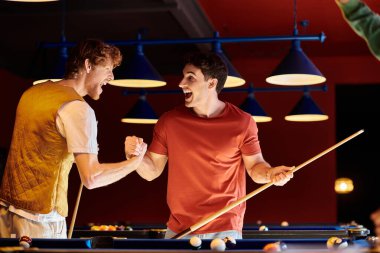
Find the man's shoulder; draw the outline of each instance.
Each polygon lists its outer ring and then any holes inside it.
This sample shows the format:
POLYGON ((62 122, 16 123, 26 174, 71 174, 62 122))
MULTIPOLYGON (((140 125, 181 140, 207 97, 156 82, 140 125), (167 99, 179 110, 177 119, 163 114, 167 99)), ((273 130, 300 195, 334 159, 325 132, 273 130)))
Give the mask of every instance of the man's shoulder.
POLYGON ((69 112, 69 114, 94 114, 95 112, 87 102, 83 100, 71 100, 73 101, 69 101, 61 106, 60 111, 65 112, 69 112))
POLYGON ((253 116, 248 113, 244 111, 235 105, 231 103, 227 102, 225 102, 226 104, 226 109, 229 116, 239 117, 240 118, 244 119, 249 119, 253 116))

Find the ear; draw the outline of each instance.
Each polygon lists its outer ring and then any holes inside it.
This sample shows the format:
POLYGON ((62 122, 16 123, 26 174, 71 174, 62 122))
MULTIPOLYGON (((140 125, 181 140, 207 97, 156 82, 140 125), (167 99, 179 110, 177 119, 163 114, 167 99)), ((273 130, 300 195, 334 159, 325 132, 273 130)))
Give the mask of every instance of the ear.
POLYGON ((91 65, 89 61, 89 59, 86 59, 84 64, 85 66, 85 70, 87 74, 89 73, 91 69, 91 65))
POLYGON ((209 79, 210 83, 209 81, 209 86, 207 86, 211 89, 212 88, 216 88, 218 81, 216 78, 211 78, 209 79))

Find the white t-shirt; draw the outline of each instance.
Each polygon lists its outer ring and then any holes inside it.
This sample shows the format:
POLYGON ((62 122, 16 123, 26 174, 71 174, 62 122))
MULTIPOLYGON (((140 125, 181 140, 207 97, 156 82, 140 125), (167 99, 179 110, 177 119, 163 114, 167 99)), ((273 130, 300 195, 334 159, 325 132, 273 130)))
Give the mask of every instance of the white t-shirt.
POLYGON ((68 153, 87 153, 98 154, 97 131, 97 123, 94 110, 85 102, 77 100, 65 104, 59 109, 58 114, 56 121, 57 127, 59 132, 62 136, 66 138, 68 147, 68 153))
MULTIPOLYGON (((85 102, 77 100, 64 104, 58 111, 56 122, 57 128, 60 134, 66 139, 69 153, 87 153, 98 154, 97 131, 97 123, 94 110, 85 102)), ((14 206, 10 205, 8 210, 28 219, 39 222, 50 222, 61 221, 66 218, 62 216, 55 210, 54 210, 47 214, 39 214, 15 208, 14 206)), ((7 206, 4 202, 0 201, 0 205, 7 206)))

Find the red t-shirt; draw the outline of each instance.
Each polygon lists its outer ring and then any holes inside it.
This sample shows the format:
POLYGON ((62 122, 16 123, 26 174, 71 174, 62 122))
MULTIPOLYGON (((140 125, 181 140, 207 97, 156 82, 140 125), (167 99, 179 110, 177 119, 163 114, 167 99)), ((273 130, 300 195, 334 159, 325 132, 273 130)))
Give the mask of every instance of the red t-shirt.
MULTIPOLYGON (((245 167, 241 155, 253 155, 261 152, 257 132, 257 126, 251 116, 230 103, 227 103, 221 114, 213 118, 202 118, 196 115, 191 109, 184 106, 180 106, 162 115, 155 126, 152 143, 149 148, 150 152, 168 156, 168 177, 167 202, 171 212, 167 226, 176 233, 181 232, 208 216, 246 195, 245 167)), ((244 213, 247 205, 243 203, 195 231, 195 234, 211 233, 229 230, 242 230, 244 213)))

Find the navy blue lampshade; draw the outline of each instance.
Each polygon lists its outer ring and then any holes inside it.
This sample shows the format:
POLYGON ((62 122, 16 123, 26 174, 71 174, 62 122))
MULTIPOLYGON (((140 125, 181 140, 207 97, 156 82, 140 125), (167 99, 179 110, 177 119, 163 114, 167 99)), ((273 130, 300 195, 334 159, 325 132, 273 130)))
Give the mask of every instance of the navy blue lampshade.
POLYGON ((238 72, 226 56, 223 52, 221 48, 220 43, 215 43, 213 49, 216 54, 223 60, 227 67, 228 72, 228 76, 226 82, 224 86, 225 88, 236 87, 240 86, 245 84, 245 81, 238 72))
POLYGON ((283 60, 266 80, 269 83, 279 85, 289 85, 293 86, 302 85, 311 85, 325 82, 327 80, 318 69, 306 55, 303 51, 300 45, 300 41, 296 40, 292 42, 292 46, 289 52, 283 60))
POLYGON ((136 53, 132 59, 126 59, 126 64, 122 65, 115 73, 115 80, 110 81, 109 83, 116 86, 126 87, 143 88, 147 88, 165 86, 166 83, 158 72, 150 62, 144 55, 142 45, 138 45, 136 53))
POLYGON ((121 121, 125 123, 147 124, 154 124, 157 122, 158 118, 155 113, 154 111, 147 101, 145 95, 141 95, 138 100, 137 102, 132 108, 124 117, 121 121))
POLYGON ((241 109, 248 113, 252 115, 252 116, 256 122, 268 122, 272 121, 272 118, 266 114, 266 113, 257 101, 254 96, 253 93, 249 93, 247 98, 246 99, 240 106, 241 109))
POLYGON ((300 100, 293 109, 286 117, 285 115, 285 120, 290 121, 304 122, 323 121, 328 119, 328 115, 325 115, 311 98, 310 94, 306 93, 305 93, 300 100))
POLYGON ((34 3, 43 2, 47 2, 60 1, 58 0, 8 0, 6 1, 21 2, 34 3))
POLYGON ((64 77, 67 59, 68 59, 68 51, 67 47, 63 47, 60 49, 60 53, 57 64, 54 67, 51 74, 33 82, 33 85, 35 85, 39 83, 45 82, 49 80, 55 82, 55 81, 59 81, 64 77))

